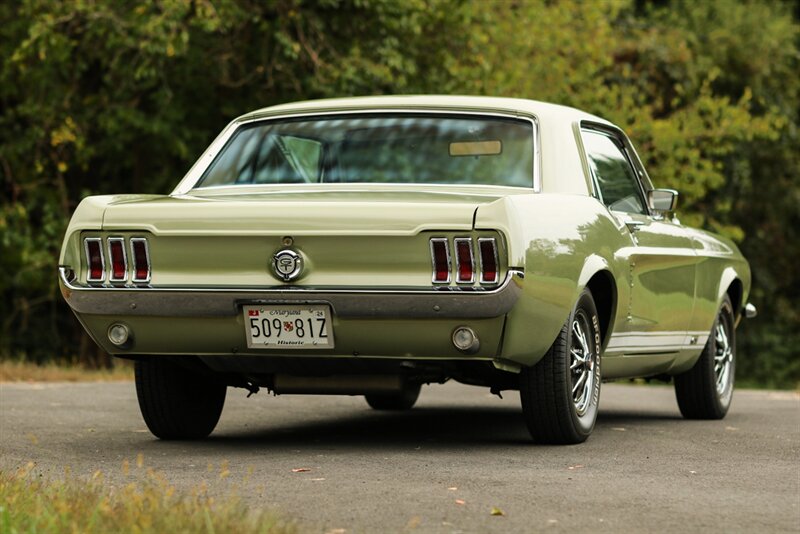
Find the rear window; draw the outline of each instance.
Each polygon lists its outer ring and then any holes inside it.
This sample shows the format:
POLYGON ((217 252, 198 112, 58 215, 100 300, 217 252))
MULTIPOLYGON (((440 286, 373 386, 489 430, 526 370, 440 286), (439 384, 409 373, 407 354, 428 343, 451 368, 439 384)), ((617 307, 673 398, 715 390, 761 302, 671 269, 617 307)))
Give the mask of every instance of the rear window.
POLYGON ((196 187, 293 183, 395 183, 495 185, 525 187, 533 187, 533 126, 529 120, 465 115, 445 115, 381 114, 372 115, 333 116, 267 121, 244 126, 237 131, 202 176, 196 187))

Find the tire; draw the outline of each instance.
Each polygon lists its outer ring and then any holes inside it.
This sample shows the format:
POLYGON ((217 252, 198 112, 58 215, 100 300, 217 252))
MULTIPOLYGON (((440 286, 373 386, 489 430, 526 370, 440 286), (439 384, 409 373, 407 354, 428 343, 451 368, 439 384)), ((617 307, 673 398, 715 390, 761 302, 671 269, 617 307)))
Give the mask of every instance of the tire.
POLYGON ((674 378, 676 397, 681 414, 688 419, 723 419, 727 413, 731 403, 734 387, 736 349, 735 344, 735 321, 731 299, 726 295, 721 305, 707 342, 700 357, 692 368, 674 378))
POLYGON ((154 358, 135 362, 135 379, 137 395, 142 415, 149 430, 157 437, 164 440, 189 440, 206 438, 213 430, 219 419, 224 403, 227 389, 226 384, 209 375, 199 373, 170 362, 154 358))
POLYGON ((520 395, 524 418, 534 442, 549 444, 575 444, 584 442, 592 432, 597 416, 601 382, 600 355, 601 339, 599 318, 591 292, 587 287, 582 293, 555 341, 544 357, 535 366, 523 368, 520 377, 520 395))
POLYGON ((422 386, 418 384, 413 386, 407 386, 402 392, 387 394, 373 394, 365 395, 365 398, 370 407, 376 410, 399 411, 412 409, 417 400, 422 386))

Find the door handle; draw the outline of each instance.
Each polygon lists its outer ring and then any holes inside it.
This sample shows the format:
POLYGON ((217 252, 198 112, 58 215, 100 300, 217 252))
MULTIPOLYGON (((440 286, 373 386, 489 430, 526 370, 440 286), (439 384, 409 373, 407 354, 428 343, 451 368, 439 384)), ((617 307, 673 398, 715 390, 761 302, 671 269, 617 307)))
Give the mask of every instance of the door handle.
POLYGON ((629 220, 631 221, 626 221, 625 224, 628 229, 631 233, 633 233, 637 231, 646 224, 645 222, 633 220, 629 220))

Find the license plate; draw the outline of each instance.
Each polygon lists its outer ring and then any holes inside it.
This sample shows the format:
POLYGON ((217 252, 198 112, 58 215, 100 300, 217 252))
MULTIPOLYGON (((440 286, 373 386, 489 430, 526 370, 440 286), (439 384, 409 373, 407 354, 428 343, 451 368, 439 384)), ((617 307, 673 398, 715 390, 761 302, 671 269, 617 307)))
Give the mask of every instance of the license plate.
POLYGON ((243 310, 248 348, 293 349, 325 349, 334 347, 330 307, 326 305, 245 305, 243 310))

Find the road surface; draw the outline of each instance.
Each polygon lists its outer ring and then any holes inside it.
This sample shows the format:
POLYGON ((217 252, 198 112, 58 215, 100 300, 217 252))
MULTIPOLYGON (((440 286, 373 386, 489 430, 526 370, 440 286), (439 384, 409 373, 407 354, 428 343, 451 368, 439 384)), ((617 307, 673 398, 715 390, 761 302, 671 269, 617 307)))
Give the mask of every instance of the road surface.
POLYGON ((597 427, 587 444, 565 447, 530 444, 521 416, 518 395, 509 391, 502 400, 482 389, 454 384, 425 387, 415 410, 403 413, 381 413, 370 410, 361 397, 270 396, 264 391, 248 399, 245 391, 230 389, 220 424, 209 439, 201 442, 161 442, 151 437, 141 419, 132 383, 0 384, 0 469, 10 470, 33 461, 44 476, 61 477, 68 466, 73 474, 87 476, 101 469, 109 485, 128 481, 121 466, 126 459, 133 467, 140 452, 146 466, 162 471, 172 485, 189 489, 205 481, 216 496, 237 492, 251 507, 273 509, 312 532, 504 532, 552 531, 637 532, 799 532, 800 524, 800 397, 794 392, 737 391, 728 417, 722 421, 682 421, 670 387, 604 384, 597 427), (490 515, 493 506, 505 515, 490 515))

